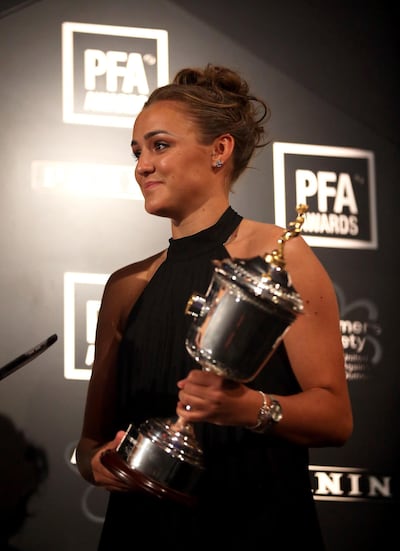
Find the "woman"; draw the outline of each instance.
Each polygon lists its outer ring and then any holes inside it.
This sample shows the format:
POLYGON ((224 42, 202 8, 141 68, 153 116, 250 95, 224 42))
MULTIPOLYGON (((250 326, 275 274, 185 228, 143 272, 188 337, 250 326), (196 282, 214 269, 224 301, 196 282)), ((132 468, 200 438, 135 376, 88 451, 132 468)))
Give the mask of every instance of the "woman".
POLYGON ((111 491, 99 549, 134 548, 136 538, 154 544, 185 544, 193 548, 202 548, 210 542, 232 549, 243 545, 304 544, 309 549, 324 549, 311 490, 308 469, 308 447, 344 445, 352 431, 352 415, 346 380, 335 292, 327 273, 301 236, 285 244, 285 266, 304 303, 304 313, 296 319, 266 367, 248 384, 229 382, 223 377, 200 369, 187 352, 184 344, 190 321, 184 309, 193 291, 206 293, 213 270, 212 259, 250 259, 274 250, 284 230, 276 226, 242 218, 228 203, 232 187, 249 163, 256 149, 266 144, 264 126, 270 114, 266 103, 250 94, 247 82, 229 68, 208 65, 203 69, 182 69, 171 84, 154 90, 134 124, 131 147, 136 161, 135 176, 143 194, 146 212, 171 219, 171 237, 168 249, 113 273, 105 288, 97 326, 96 351, 77 457, 78 467, 85 480, 111 491), (194 425, 204 453, 206 468, 199 487, 197 505, 193 508, 134 489, 106 468, 100 459, 105 451, 116 449, 129 423, 139 426, 147 418, 181 416, 194 425), (271 420, 271 402, 278 408, 276 420, 271 420))

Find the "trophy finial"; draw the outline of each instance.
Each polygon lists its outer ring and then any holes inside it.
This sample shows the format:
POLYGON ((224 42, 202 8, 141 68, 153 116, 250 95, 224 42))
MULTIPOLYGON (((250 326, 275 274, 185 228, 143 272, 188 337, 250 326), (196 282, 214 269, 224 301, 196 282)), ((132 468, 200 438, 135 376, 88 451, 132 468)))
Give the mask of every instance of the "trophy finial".
POLYGON ((308 209, 308 205, 303 204, 299 204, 296 208, 297 216, 295 220, 290 222, 286 230, 282 235, 278 241, 278 247, 271 252, 265 256, 265 261, 271 264, 279 267, 283 269, 285 265, 284 254, 284 246, 287 241, 299 235, 305 219, 304 215, 308 209))

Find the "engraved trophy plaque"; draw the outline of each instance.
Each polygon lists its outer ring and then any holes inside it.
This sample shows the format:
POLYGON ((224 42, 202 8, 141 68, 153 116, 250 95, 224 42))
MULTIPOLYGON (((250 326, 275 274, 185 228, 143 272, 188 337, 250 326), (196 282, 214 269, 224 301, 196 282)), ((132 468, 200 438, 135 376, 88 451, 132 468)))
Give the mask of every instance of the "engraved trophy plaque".
MULTIPOLYGON (((308 206, 298 205, 296 218, 279 239, 277 248, 263 258, 239 259, 228 258, 214 261, 214 271, 206 295, 193 294, 188 301, 185 313, 193 317, 186 339, 186 349, 202 369, 212 371, 231 380, 244 383, 251 381, 263 369, 282 340, 286 332, 303 309, 302 299, 291 284, 290 277, 285 269, 284 246, 287 241, 299 235, 308 206)), ((193 426, 182 417, 168 419, 148 419, 137 428, 130 424, 117 450, 107 450, 102 457, 103 464, 112 472, 132 487, 147 491, 160 498, 168 498, 187 505, 193 505, 196 501, 196 489, 204 469, 203 452, 196 439, 193 426)))

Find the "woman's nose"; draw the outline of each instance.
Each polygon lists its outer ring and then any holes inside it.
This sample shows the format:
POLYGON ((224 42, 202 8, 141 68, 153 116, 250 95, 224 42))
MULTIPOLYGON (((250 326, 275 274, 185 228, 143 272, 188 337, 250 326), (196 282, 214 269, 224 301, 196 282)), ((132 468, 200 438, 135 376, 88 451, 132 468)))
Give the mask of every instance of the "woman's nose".
POLYGON ((136 172, 141 175, 145 174, 150 173, 154 170, 154 166, 152 162, 151 161, 150 156, 142 153, 138 159, 136 166, 136 172))

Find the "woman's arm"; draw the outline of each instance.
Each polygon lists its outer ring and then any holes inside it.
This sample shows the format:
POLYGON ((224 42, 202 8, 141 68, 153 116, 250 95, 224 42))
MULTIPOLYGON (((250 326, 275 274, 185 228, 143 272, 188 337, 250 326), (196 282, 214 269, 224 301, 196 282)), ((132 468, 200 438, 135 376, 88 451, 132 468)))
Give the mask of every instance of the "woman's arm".
POLYGON ((94 484, 107 484, 111 482, 107 479, 112 475, 101 465, 100 456, 106 448, 114 448, 116 399, 116 370, 118 349, 121 338, 120 328, 121 302, 117 276, 111 276, 105 287, 100 308, 96 332, 95 353, 91 377, 88 388, 82 430, 76 453, 78 469, 83 477, 88 481, 94 484))
POLYGON ((115 419, 117 404, 117 368, 118 352, 124 327, 132 306, 140 295, 154 271, 162 260, 162 255, 155 256, 139 263, 133 264, 112 274, 105 287, 100 307, 96 331, 95 354, 91 377, 88 388, 82 429, 76 452, 77 466, 82 476, 91 483, 104 486, 108 489, 122 489, 126 487, 104 467, 100 459, 105 450, 116 448, 124 434, 125 427, 115 427, 115 419))
POLYGON ((302 390, 298 395, 279 398, 285 414, 281 422, 276 428, 277 432, 296 442, 312 446, 343 445, 351 435, 353 428, 353 419, 344 364, 344 355, 340 329, 340 319, 336 296, 333 285, 326 271, 314 253, 301 237, 287 243, 287 270, 291 275, 294 286, 302 298, 304 305, 304 313, 299 316, 287 333, 284 340, 290 362, 302 390))

